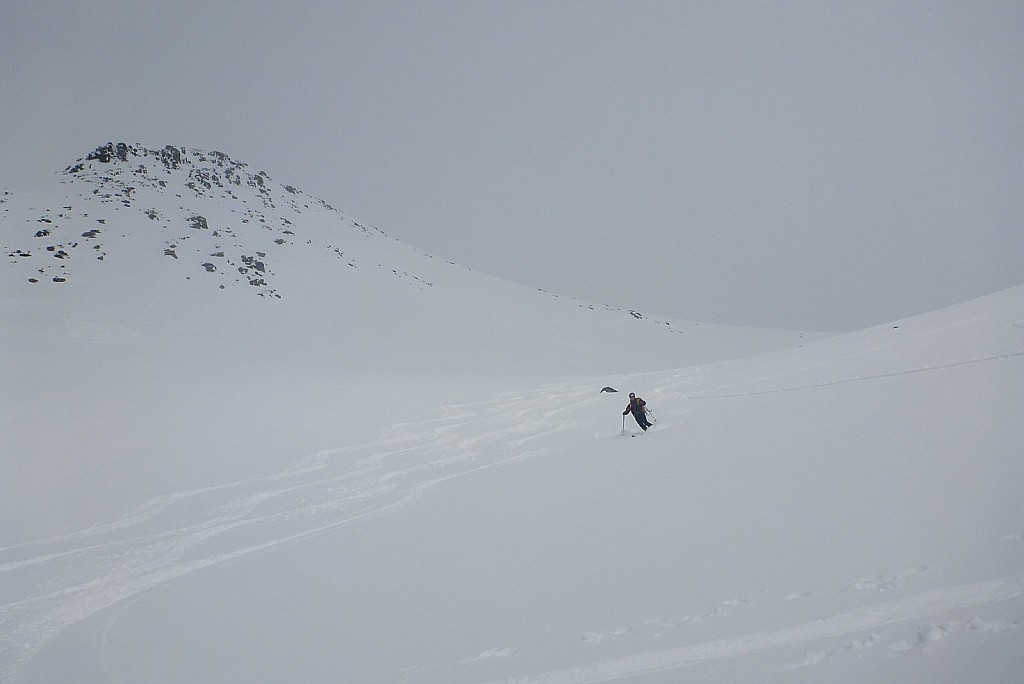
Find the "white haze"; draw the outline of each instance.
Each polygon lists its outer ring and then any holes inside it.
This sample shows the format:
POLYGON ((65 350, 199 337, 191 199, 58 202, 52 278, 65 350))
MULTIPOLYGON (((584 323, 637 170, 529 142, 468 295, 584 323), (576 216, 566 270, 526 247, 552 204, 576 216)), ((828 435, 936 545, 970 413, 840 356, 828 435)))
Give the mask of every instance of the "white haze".
POLYGON ((5 0, 0 5, 0 188, 27 189, 26 181, 49 177, 88 145, 123 138, 221 148, 377 225, 407 243, 516 282, 598 302, 691 320, 846 332, 973 298, 1024 282, 1024 165, 1024 2, 988 0, 981 6, 956 0, 789 1, 785 3, 492 0, 301 0, 294 2, 178 0, 162 3, 127 0, 5 0))

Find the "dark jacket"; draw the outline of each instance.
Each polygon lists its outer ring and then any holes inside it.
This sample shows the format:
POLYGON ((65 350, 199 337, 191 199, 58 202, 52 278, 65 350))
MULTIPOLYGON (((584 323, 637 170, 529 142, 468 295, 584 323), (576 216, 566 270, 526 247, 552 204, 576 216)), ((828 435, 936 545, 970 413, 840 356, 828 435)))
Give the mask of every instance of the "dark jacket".
POLYGON ((631 412, 635 415, 638 414, 643 414, 645 411, 646 402, 640 397, 633 397, 622 414, 624 416, 631 412))

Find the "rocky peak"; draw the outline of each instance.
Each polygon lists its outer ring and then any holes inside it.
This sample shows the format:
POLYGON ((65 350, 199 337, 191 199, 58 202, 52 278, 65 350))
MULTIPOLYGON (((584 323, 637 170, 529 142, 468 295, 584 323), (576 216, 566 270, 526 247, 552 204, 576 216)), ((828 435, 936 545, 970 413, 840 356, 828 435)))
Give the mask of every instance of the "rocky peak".
MULTIPOLYGON (((274 182, 264 171, 256 171, 220 152, 173 146, 150 148, 137 144, 107 142, 66 168, 62 176, 63 191, 42 207, 19 210, 17 219, 7 204, 6 195, 0 199, 7 226, 0 238, 10 267, 30 283, 67 283, 96 268, 99 263, 123 262, 121 244, 146 242, 146 253, 161 256, 159 269, 176 268, 186 280, 200 279, 224 289, 240 284, 264 297, 280 297, 275 269, 281 255, 292 251, 291 260, 314 263, 325 253, 331 264, 339 263, 352 270, 358 267, 352 237, 387 237, 379 230, 348 219, 330 205, 291 186, 274 182)), ((407 272, 391 269, 392 275, 409 278, 418 285, 430 286, 407 272)), ((385 268, 379 258, 377 268, 385 268)))
POLYGON ((88 162, 94 161, 104 164, 132 161, 136 158, 156 158, 167 170, 178 169, 184 163, 192 164, 194 159, 204 162, 211 161, 220 167, 245 168, 245 164, 233 161, 226 154, 216 151, 206 152, 168 145, 161 149, 152 149, 139 145, 130 145, 124 142, 113 143, 109 142, 93 151, 65 170, 65 174, 73 174, 84 170, 88 162))
POLYGON ((233 188, 249 188, 254 194, 259 195, 266 206, 274 204, 268 184, 269 178, 265 172, 250 173, 245 163, 235 161, 220 151, 206 151, 168 145, 158 150, 135 144, 107 142, 64 170, 65 180, 73 183, 77 180, 111 186, 115 194, 123 196, 131 195, 127 188, 141 186, 166 187, 172 178, 178 178, 199 197, 221 194, 237 199, 237 191, 218 194, 217 190, 229 190, 233 188))

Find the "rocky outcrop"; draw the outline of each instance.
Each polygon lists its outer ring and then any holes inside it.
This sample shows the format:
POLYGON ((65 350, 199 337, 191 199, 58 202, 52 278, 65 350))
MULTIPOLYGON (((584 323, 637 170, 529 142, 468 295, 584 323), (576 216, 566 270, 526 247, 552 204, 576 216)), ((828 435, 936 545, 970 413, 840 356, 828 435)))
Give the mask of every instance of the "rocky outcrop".
MULTIPOLYGON (((185 280, 213 283, 218 290, 239 287, 262 297, 281 298, 275 266, 283 251, 308 250, 330 253, 332 262, 349 269, 359 265, 349 250, 335 246, 349 240, 386 237, 379 229, 347 219, 330 205, 290 185, 277 184, 265 171, 255 171, 224 153, 169 145, 159 148, 123 142, 107 142, 66 168, 61 182, 68 187, 63 209, 29 210, 37 213, 24 220, 32 229, 13 241, 3 235, 10 268, 24 273, 25 281, 36 284, 48 282, 74 283, 76 273, 97 262, 125 264, 113 254, 138 254, 137 247, 121 253, 117 245, 123 241, 147 244, 157 258, 147 262, 146 268, 173 269, 185 280), (328 238, 321 227, 315 235, 304 229, 313 214, 317 226, 337 225, 337 233, 328 238)), ((374 262, 374 266, 420 289, 432 284, 406 271, 374 262)), ((292 262, 308 257, 291 255, 292 262)), ((18 228, 9 223, 12 234, 18 228)))

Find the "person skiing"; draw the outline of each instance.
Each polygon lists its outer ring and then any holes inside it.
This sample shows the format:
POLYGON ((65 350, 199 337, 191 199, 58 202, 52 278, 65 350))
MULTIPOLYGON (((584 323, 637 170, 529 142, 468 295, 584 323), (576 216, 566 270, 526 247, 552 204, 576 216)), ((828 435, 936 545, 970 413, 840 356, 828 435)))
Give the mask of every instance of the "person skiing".
POLYGON ((629 395, 629 402, 622 414, 624 416, 631 412, 639 426, 645 431, 652 425, 647 419, 646 410, 646 402, 641 398, 631 392, 629 395))

